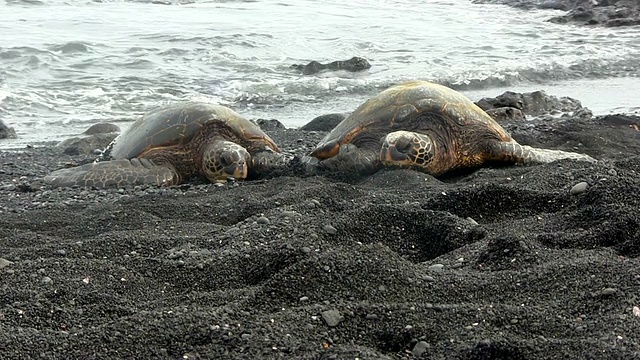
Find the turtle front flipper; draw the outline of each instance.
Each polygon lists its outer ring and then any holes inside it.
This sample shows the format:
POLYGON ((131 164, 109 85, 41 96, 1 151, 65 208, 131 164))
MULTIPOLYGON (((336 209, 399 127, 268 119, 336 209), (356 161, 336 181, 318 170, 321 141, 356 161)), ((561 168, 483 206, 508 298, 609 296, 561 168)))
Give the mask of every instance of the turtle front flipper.
POLYGON ((492 146, 488 160, 505 162, 526 163, 548 163, 559 160, 570 159, 594 163, 598 161, 589 155, 559 150, 541 149, 519 144, 514 141, 510 142, 497 142, 492 146))
POLYGON ((160 186, 168 186, 180 183, 181 179, 180 175, 174 169, 167 165, 159 166, 147 159, 123 159, 87 164, 76 167, 57 170, 44 177, 44 182, 54 187, 69 187, 78 186, 104 188, 115 187, 119 187, 131 185, 154 184, 160 186))
POLYGON ((352 144, 342 144, 336 156, 320 160, 315 157, 309 156, 305 156, 303 160, 309 173, 328 172, 355 174, 361 176, 370 175, 378 171, 381 167, 378 151, 366 148, 359 148, 352 144))
POLYGON ((271 150, 263 150, 252 154, 249 167, 249 178, 253 179, 258 178, 276 173, 287 168, 289 162, 286 156, 281 153, 275 152, 271 150))

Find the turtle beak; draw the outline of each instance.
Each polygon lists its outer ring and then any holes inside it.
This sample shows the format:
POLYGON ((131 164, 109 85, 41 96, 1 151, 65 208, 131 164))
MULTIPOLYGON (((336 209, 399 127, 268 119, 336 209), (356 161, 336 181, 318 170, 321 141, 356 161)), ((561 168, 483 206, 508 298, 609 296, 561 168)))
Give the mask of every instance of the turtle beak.
POLYGON ((407 154, 399 151, 395 146, 391 146, 390 147, 388 143, 384 143, 381 148, 380 157, 381 161, 388 163, 393 163, 402 162, 407 159, 407 154))
POLYGON ((247 163, 243 160, 239 161, 231 164, 224 168, 224 172, 235 179, 245 179, 247 176, 248 172, 248 168, 247 163))
POLYGON ((319 159, 325 159, 333 157, 338 154, 340 148, 340 144, 335 140, 326 143, 322 146, 315 149, 309 156, 315 157, 319 159))
POLYGON ((384 163, 391 165, 400 165, 398 166, 415 165, 414 161, 417 155, 417 150, 411 136, 405 135, 400 135, 399 132, 390 134, 385 138, 382 139, 380 154, 380 160, 384 163))

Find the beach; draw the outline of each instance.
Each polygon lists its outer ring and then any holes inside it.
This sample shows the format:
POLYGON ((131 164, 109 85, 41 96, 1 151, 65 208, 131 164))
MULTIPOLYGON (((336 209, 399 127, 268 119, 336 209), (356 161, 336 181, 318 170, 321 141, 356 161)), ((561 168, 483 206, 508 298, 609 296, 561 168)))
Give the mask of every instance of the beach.
MULTIPOLYGON (((82 162, 92 155, 65 156, 54 146, 0 152, 0 299, 0 345, 4 358, 91 359, 255 359, 259 358, 336 359, 628 359, 640 357, 640 274, 639 270, 640 146, 639 117, 623 115, 583 119, 570 117, 503 124, 521 144, 586 153, 600 160, 597 164, 568 160, 541 165, 488 168, 442 180, 412 170, 384 170, 363 179, 286 173, 266 179, 223 184, 191 183, 171 188, 137 187, 103 190, 71 188, 53 189, 42 183, 42 176, 68 163, 82 162)), ((285 151, 305 155, 325 133, 281 129, 268 132, 285 151)))

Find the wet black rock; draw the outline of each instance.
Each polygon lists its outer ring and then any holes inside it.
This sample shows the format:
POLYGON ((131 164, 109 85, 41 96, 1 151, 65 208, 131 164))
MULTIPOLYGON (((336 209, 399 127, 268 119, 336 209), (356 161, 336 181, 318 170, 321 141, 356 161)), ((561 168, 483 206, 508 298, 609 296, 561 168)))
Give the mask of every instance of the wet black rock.
POLYGON ((626 126, 633 130, 638 131, 640 136, 640 116, 635 115, 621 114, 608 114, 610 115, 599 116, 596 118, 599 122, 613 126, 626 126))
POLYGON ((285 127, 279 120, 275 119, 265 119, 259 118, 261 119, 252 120, 255 124, 259 126, 262 130, 267 131, 282 129, 285 129, 285 127))
MULTIPOLYGON (((543 91, 538 91, 523 93, 507 91, 502 94, 494 98, 483 98, 475 103, 485 111, 506 107, 519 110, 526 115, 535 116, 550 114, 566 113, 578 111, 584 109, 579 100, 568 97, 559 97, 547 94, 543 91)), ((520 115, 514 113, 511 117, 517 119, 520 115)))
POLYGON ((566 11, 566 13, 549 19, 550 22, 562 24, 571 23, 585 25, 596 25, 612 27, 640 25, 640 1, 636 0, 473 0, 474 3, 507 5, 513 7, 523 9, 552 9, 566 11))
POLYGON ((87 155, 97 153, 106 148, 115 137, 119 135, 120 129, 118 126, 108 123, 100 123, 91 126, 84 132, 78 136, 72 137, 64 140, 58 143, 57 147, 61 149, 66 155, 87 155))
POLYGON ((549 21, 556 23, 576 23, 586 25, 601 25, 611 27, 640 25, 640 2, 631 0, 609 0, 593 1, 581 0, 576 2, 573 6, 566 14, 552 18, 549 21))
POLYGON ((0 121, 0 139, 13 139, 17 138, 17 136, 15 130, 7 125, 1 120, 0 121))
POLYGON ((519 109, 514 107, 504 106, 506 107, 501 107, 484 110, 489 115, 495 120, 499 122, 510 121, 514 121, 525 120, 526 118, 525 114, 519 109))
POLYGON ((92 135, 102 133, 118 133, 121 131, 120 127, 114 124, 110 123, 98 123, 91 126, 86 130, 82 134, 88 135, 92 135))
POLYGON ((328 114, 321 115, 313 119, 306 124, 301 127, 300 126, 300 130, 307 131, 330 131, 348 116, 351 113, 332 113, 328 114))
POLYGON ((335 61, 325 64, 323 64, 317 61, 312 61, 306 65, 295 64, 291 66, 291 68, 302 72, 303 75, 312 75, 324 70, 336 71, 337 70, 343 70, 351 72, 356 72, 366 70, 372 67, 371 65, 366 59, 355 56, 348 60, 344 61, 335 61))

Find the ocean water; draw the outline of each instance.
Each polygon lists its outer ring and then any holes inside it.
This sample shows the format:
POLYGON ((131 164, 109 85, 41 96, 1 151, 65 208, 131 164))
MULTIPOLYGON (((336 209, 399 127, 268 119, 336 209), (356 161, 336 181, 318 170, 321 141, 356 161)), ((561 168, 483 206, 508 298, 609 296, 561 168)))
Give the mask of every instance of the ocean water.
POLYGON ((218 102, 231 107, 248 118, 277 118, 289 127, 301 126, 319 114, 354 110, 361 102, 385 88, 403 80, 422 79, 443 83, 459 90, 476 100, 484 96, 495 96, 506 90, 522 91, 543 90, 550 94, 576 97, 597 114, 640 111, 640 27, 606 28, 552 24, 545 20, 561 13, 553 10, 525 11, 498 5, 479 5, 463 0, 355 0, 351 1, 273 0, 166 1, 0 0, 0 59, 0 119, 16 129, 20 139, 0 141, 0 148, 19 147, 44 141, 59 140, 80 133, 95 122, 114 122, 124 129, 147 110, 172 102, 189 99, 218 102), (304 77, 289 68, 293 64, 305 64, 314 59, 323 62, 346 59, 357 55, 369 60, 373 68, 360 73, 333 72, 304 77))

